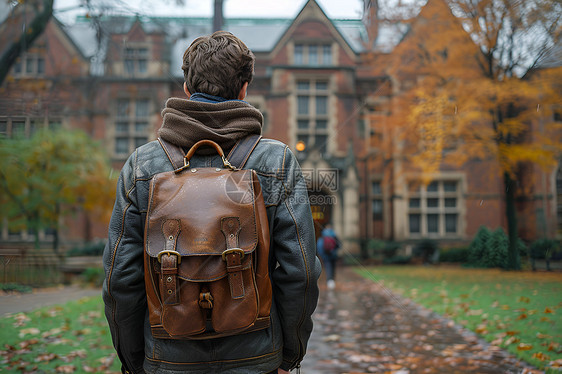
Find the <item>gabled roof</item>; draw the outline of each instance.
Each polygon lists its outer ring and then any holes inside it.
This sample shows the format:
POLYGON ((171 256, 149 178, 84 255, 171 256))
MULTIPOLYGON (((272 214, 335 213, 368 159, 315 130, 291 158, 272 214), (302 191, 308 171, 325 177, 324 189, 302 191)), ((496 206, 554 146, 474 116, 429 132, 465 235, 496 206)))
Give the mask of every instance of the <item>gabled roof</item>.
MULTIPOLYGON (((101 26, 98 32, 92 19, 80 15, 74 24, 62 27, 85 57, 90 59, 91 65, 90 71, 92 75, 103 75, 104 71, 103 63, 105 59, 110 34, 127 34, 137 21, 147 34, 165 33, 170 53, 169 59, 172 67, 180 66, 183 53, 189 44, 197 37, 210 34, 212 30, 212 17, 157 17, 135 16, 105 16, 98 21, 101 26)), ((303 17, 313 8, 323 17, 326 24, 331 26, 334 35, 347 50, 349 54, 356 55, 365 52, 366 30, 363 22, 359 19, 329 19, 323 11, 314 0, 309 0, 296 18, 225 18, 224 23, 224 29, 233 33, 242 39, 251 50, 257 53, 271 53, 285 37, 290 38, 290 28, 300 21, 298 16, 303 17)), ((402 25, 387 25, 380 25, 379 35, 375 43, 375 50, 386 53, 390 52, 399 41, 403 33, 402 25)), ((181 76, 181 70, 172 68, 172 75, 181 76)))
MULTIPOLYGON (((340 30, 334 24, 315 0, 308 0, 299 13, 291 23, 286 31, 275 45, 271 53, 274 55, 292 38, 295 31, 300 24, 311 19, 316 19, 324 22, 324 23, 332 32, 332 34, 343 48, 346 49, 351 58, 355 58, 358 53, 363 50, 362 43, 364 41, 361 34, 351 35, 347 29, 347 34, 353 44, 358 50, 355 50, 350 42, 345 38, 340 30)), ((359 21, 362 27, 364 30, 364 27, 361 21, 359 21)))

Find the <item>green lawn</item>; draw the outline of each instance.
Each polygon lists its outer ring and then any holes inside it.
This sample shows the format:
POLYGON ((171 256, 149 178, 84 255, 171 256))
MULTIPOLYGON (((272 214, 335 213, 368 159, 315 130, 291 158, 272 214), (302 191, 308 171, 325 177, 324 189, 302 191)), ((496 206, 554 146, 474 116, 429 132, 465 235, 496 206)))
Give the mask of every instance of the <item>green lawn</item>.
POLYGON ((120 366, 113 349, 107 323, 103 314, 103 305, 101 297, 90 297, 58 306, 42 308, 30 313, 19 313, 0 319, 0 372, 8 373, 120 373, 120 366))
POLYGON ((562 358, 562 273, 507 272, 495 269, 472 269, 456 267, 406 266, 385 266, 356 270, 363 276, 381 283, 393 291, 453 320, 476 332, 493 344, 504 348, 526 361, 549 372, 561 372, 562 358))

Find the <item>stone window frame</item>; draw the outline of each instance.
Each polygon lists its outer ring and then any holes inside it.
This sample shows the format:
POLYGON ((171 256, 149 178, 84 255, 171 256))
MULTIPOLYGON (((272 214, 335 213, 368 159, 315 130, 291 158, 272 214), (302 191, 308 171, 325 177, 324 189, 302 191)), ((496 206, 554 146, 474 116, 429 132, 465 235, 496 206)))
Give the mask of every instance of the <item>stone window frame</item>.
POLYGON ((150 59, 151 52, 150 47, 151 47, 150 43, 139 42, 137 43, 125 43, 121 51, 122 55, 123 71, 125 76, 138 77, 148 76, 148 66, 150 59))
POLYGON ((312 66, 317 67, 330 66, 334 66, 335 56, 334 51, 335 49, 332 41, 319 42, 315 41, 314 42, 302 41, 295 41, 293 45, 293 65, 302 66, 312 66), (314 61, 312 61, 313 56, 316 56, 314 61), (325 52, 329 49, 329 53, 325 52), (311 51, 315 51, 314 55, 311 51))
POLYGON ((442 177, 444 178, 435 179, 427 185, 423 185, 417 181, 411 181, 408 185, 408 193, 406 201, 407 212, 406 213, 407 231, 407 236, 411 238, 432 237, 436 238, 441 237, 456 237, 461 235, 461 209, 464 202, 462 191, 463 182, 460 178, 442 177), (455 215, 454 231, 447 227, 447 218, 455 215), (412 231, 413 217, 417 217, 419 231, 412 231), (454 183, 455 187, 454 191, 446 187, 446 184, 454 183), (432 220, 436 220, 436 224, 432 225, 432 220), (436 226, 436 230, 432 229, 436 226))
POLYGON ((12 138, 15 136, 14 131, 15 124, 20 124, 21 129, 20 133, 23 137, 28 138, 32 136, 34 132, 41 128, 50 128, 54 129, 62 127, 63 119, 56 116, 52 117, 41 117, 19 116, 0 116, 0 136, 4 136, 8 138, 12 138))
POLYGON ((294 89, 296 104, 295 114, 296 120, 295 135, 296 143, 303 141, 306 146, 305 154, 309 150, 316 149, 323 155, 328 154, 330 150, 330 139, 331 97, 333 93, 331 89, 331 81, 329 76, 317 75, 319 76, 296 76, 294 89), (317 113, 318 109, 317 105, 320 101, 316 100, 319 96, 325 98, 325 113, 317 113), (299 113, 300 98, 307 97, 307 113, 299 113), (324 143, 319 148, 317 143, 318 137, 325 137, 324 143), (319 88, 319 83, 324 84, 324 88, 319 88), (323 122, 324 124, 321 128, 317 125, 323 122), (301 84, 304 83, 308 83, 308 88, 301 84))
POLYGON ((17 59, 12 68, 12 73, 14 77, 43 77, 45 74, 45 57, 41 53, 35 52, 25 52, 17 59))
POLYGON ((140 97, 118 97, 115 104, 114 124, 113 129, 114 134, 113 141, 112 153, 115 159, 125 159, 138 147, 148 142, 149 138, 150 124, 150 120, 152 105, 150 98, 142 96, 140 97), (144 116, 139 116, 138 108, 139 102, 146 102, 146 108, 143 112, 144 116), (126 103, 127 107, 123 110, 121 106, 126 103), (141 127, 139 130, 139 124, 141 127))

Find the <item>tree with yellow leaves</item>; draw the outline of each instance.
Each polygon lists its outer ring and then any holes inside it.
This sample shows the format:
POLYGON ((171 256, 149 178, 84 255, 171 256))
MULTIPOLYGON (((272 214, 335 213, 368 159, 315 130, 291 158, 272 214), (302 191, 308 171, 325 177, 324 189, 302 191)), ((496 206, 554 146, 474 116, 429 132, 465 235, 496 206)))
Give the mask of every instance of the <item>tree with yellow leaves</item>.
POLYGON ((49 130, 45 129, 37 132, 30 138, 21 137, 9 138, 0 137, 0 203, 2 207, 0 217, 6 219, 10 228, 15 230, 28 229, 35 233, 35 246, 39 245, 37 232, 42 229, 55 229, 53 248, 58 251, 58 233, 60 218, 72 213, 72 208, 82 206, 87 213, 92 214, 97 218, 108 223, 114 199, 116 180, 116 172, 114 177, 100 145, 94 142, 83 132, 75 130, 49 130))
POLYGON ((412 23, 409 31, 393 53, 387 72, 401 86, 396 90, 387 125, 393 127, 401 134, 398 147, 403 157, 427 175, 439 171, 443 164, 461 166, 471 160, 496 160, 504 183, 506 213, 509 241, 508 268, 519 268, 519 254, 517 250, 517 224, 515 204, 516 174, 522 163, 532 163, 551 170, 557 163, 562 146, 560 125, 553 121, 552 111, 555 104, 562 102, 562 71, 560 66, 540 70, 541 60, 560 43, 562 4, 555 0, 429 0, 412 23))

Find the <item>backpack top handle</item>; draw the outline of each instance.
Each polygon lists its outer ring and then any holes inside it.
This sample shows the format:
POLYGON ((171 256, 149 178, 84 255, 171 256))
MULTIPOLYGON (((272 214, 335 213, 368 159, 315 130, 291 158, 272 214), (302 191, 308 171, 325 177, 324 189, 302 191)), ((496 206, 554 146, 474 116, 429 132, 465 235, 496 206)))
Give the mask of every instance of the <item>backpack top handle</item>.
POLYGON ((213 141, 205 139, 206 140, 201 140, 194 144, 187 153, 184 157, 184 164, 183 168, 179 169, 178 172, 186 168, 189 168, 189 162, 195 153, 197 149, 202 146, 209 146, 214 148, 217 152, 221 158, 223 163, 224 167, 233 170, 237 169, 229 163, 229 162, 226 158, 223 150, 218 144, 213 141))

